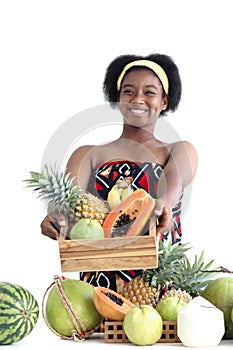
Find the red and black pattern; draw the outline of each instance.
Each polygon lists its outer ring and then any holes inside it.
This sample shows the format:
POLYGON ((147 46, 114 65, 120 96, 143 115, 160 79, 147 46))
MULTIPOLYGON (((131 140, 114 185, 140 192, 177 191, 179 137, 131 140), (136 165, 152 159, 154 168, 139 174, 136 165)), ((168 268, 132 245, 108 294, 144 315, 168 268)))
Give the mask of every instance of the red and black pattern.
POLYGON ((158 181, 163 170, 162 166, 159 164, 154 164, 145 162, 143 163, 123 161, 111 162, 105 163, 99 166, 92 173, 89 184, 89 191, 94 194, 106 200, 108 193, 118 180, 127 177, 131 177, 132 181, 131 185, 134 190, 141 188, 145 189, 152 197, 156 198, 158 181))
MULTIPOLYGON (((145 162, 116 161, 102 164, 95 169, 93 171, 90 178, 88 189, 89 192, 105 200, 107 200, 108 193, 118 180, 127 177, 131 177, 132 181, 131 185, 134 190, 142 188, 148 192, 153 198, 157 199, 157 189, 158 181, 164 168, 160 164, 156 164, 145 162)), ((128 283, 131 279, 140 274, 141 270, 129 271, 95 272, 89 273, 84 272, 80 273, 80 278, 96 286, 103 286, 115 290, 119 290, 119 281, 122 284, 128 283)), ((172 209, 173 215, 173 223, 174 223, 172 231, 164 235, 164 239, 171 235, 173 244, 181 241, 182 232, 180 219, 181 209, 181 197, 176 207, 172 209)))

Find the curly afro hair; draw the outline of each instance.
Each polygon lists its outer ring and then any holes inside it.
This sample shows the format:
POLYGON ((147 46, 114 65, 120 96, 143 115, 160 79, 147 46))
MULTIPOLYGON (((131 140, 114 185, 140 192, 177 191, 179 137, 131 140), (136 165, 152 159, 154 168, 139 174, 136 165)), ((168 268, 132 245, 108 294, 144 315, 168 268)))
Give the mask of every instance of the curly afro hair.
MULTIPOLYGON (((155 53, 147 56, 131 55, 123 55, 119 56, 112 61, 109 65, 106 71, 104 80, 103 85, 103 89, 105 100, 109 102, 112 108, 116 108, 119 95, 119 91, 117 89, 117 81, 120 74, 125 66, 129 63, 133 61, 140 60, 149 60, 154 62, 160 65, 164 70, 168 78, 169 84, 169 98, 168 105, 166 110, 161 112, 160 115, 166 115, 168 111, 173 112, 178 108, 178 106, 181 98, 182 86, 178 68, 171 57, 167 56, 167 55, 155 53)), ((138 69, 150 69, 146 67, 135 66, 130 68, 126 73, 126 74, 130 71, 138 69)))

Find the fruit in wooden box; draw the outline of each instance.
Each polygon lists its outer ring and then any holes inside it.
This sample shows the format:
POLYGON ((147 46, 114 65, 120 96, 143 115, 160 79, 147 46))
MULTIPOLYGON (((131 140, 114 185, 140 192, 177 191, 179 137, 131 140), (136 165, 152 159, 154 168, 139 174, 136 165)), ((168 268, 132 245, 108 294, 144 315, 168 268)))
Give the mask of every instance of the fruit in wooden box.
POLYGON ((137 189, 123 201, 112 209, 108 214, 103 223, 103 227, 105 234, 105 238, 109 238, 129 236, 136 236, 140 235, 151 215, 155 206, 155 200, 143 189, 137 189))
POLYGON ((24 180, 28 187, 33 188, 38 193, 38 197, 46 203, 48 207, 48 212, 51 214, 64 214, 71 223, 74 223, 81 218, 88 218, 98 220, 102 224, 107 214, 110 210, 109 206, 107 202, 89 193, 82 190, 77 183, 74 182, 74 178, 71 178, 70 174, 65 174, 54 167, 47 165, 45 165, 40 173, 32 171, 30 172, 31 178, 24 180))
POLYGON ((122 321, 127 313, 131 308, 135 306, 135 304, 134 304, 116 292, 110 289, 103 287, 95 287, 94 289, 94 293, 93 298, 94 304, 99 313, 105 318, 109 320, 116 321, 122 321))
POLYGON ((26 289, 16 284, 5 282, 0 282, 0 345, 7 345, 18 342, 27 336, 34 328, 37 322, 39 315, 39 308, 38 303, 34 296, 26 289))
POLYGON ((132 179, 129 177, 125 177, 127 178, 117 180, 116 184, 112 187, 108 194, 107 201, 111 210, 116 206, 126 199, 132 192, 133 194, 133 189, 131 186, 132 179))
POLYGON ((70 235, 70 239, 72 240, 85 239, 95 239, 104 238, 104 232, 102 227, 99 221, 94 219, 84 218, 82 218, 78 220, 78 222, 71 228, 70 235))

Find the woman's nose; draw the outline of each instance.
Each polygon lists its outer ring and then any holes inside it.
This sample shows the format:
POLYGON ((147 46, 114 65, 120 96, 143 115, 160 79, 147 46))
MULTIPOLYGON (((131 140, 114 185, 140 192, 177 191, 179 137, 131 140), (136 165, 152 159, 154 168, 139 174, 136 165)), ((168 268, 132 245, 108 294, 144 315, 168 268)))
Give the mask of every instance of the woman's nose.
POLYGON ((142 93, 138 92, 139 93, 135 93, 132 97, 131 102, 137 104, 143 104, 144 102, 144 97, 142 93))

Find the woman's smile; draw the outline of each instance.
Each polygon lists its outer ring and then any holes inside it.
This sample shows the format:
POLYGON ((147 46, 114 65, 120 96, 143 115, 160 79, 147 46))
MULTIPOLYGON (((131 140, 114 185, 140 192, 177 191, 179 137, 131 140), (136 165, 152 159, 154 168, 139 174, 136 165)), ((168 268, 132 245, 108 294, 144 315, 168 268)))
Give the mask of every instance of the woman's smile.
POLYGON ((131 113, 132 114, 136 114, 134 115, 139 116, 149 111, 148 110, 148 109, 143 108, 145 109, 143 109, 134 107, 130 107, 132 108, 129 108, 129 110, 131 113))

